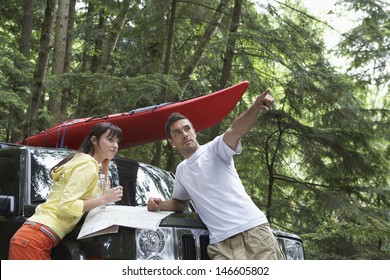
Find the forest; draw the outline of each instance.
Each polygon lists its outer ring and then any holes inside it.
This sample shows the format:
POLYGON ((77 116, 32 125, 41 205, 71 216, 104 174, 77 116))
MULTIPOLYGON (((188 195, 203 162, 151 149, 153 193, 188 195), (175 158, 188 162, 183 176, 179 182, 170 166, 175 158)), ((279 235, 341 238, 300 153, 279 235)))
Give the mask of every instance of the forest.
MULTIPOLYGON (((204 143, 224 132, 235 117, 249 107, 259 93, 270 87, 275 102, 271 110, 261 114, 256 125, 242 140, 243 153, 235 157, 235 164, 247 190, 254 201, 266 214, 272 227, 297 234, 303 239, 306 259, 329 260, 355 260, 390 259, 390 103, 389 92, 390 70, 390 3, 385 0, 338 0, 330 13, 342 17, 344 13, 354 13, 355 27, 339 33, 340 41, 329 49, 324 40, 325 30, 335 29, 325 16, 311 13, 300 0, 55 0, 0 0, 0 142, 15 142, 69 119, 112 114, 161 103, 184 100, 207 94, 246 80, 250 83, 249 88, 232 112, 221 123, 197 134, 199 142, 204 143)), ((119 154, 172 171, 183 158, 165 140, 121 150, 119 154)))

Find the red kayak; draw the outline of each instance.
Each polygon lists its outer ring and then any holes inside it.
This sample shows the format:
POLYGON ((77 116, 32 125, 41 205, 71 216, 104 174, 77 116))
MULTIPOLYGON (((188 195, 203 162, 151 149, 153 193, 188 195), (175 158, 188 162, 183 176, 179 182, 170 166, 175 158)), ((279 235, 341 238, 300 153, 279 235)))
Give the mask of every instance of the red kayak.
POLYGON ((138 109, 127 112, 108 115, 104 116, 75 119, 66 121, 35 135, 26 138, 17 143, 33 146, 48 147, 64 147, 72 149, 78 149, 82 141, 92 126, 100 122, 106 121, 118 125, 123 131, 123 136, 120 144, 120 148, 125 148, 148 143, 160 140, 166 139, 165 128, 165 123, 169 115, 174 112, 178 112, 189 118, 198 132, 211 127, 224 119, 231 111, 240 99, 250 84, 245 81, 228 88, 202 96, 184 101, 172 103, 166 103, 138 109))

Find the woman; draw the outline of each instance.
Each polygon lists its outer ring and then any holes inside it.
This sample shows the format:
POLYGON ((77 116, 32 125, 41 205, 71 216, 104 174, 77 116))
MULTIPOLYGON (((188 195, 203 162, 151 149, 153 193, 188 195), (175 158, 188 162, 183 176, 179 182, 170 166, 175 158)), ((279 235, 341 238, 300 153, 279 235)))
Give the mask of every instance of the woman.
POLYGON ((35 259, 51 259, 51 251, 61 240, 64 236, 72 230, 82 217, 83 213, 99 206, 119 201, 123 194, 122 187, 108 188, 99 196, 100 191, 97 185, 99 174, 99 164, 101 164, 102 172, 107 175, 110 160, 114 157, 118 149, 118 144, 122 136, 122 131, 119 127, 107 122, 93 126, 81 145, 79 151, 65 158, 50 170, 50 174, 54 183, 46 201, 37 207, 34 215, 30 217, 14 235, 10 240, 9 259, 22 259, 26 260, 35 259))

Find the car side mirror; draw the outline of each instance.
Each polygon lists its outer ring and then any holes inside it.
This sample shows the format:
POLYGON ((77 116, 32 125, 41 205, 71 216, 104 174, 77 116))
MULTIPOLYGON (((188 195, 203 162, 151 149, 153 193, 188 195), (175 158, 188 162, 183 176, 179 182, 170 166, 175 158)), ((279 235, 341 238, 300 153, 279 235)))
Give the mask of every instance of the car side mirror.
POLYGON ((15 200, 14 196, 2 195, 0 195, 0 216, 7 216, 15 212, 15 200))

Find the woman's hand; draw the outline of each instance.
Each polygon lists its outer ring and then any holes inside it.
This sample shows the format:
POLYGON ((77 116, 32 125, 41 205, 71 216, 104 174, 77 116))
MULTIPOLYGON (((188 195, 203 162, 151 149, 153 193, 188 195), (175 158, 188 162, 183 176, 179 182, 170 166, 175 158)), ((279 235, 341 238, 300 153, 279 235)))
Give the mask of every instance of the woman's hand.
POLYGON ((113 188, 109 188, 108 184, 107 187, 103 192, 103 198, 106 203, 113 203, 121 200, 123 196, 123 187, 121 186, 120 185, 113 188))

